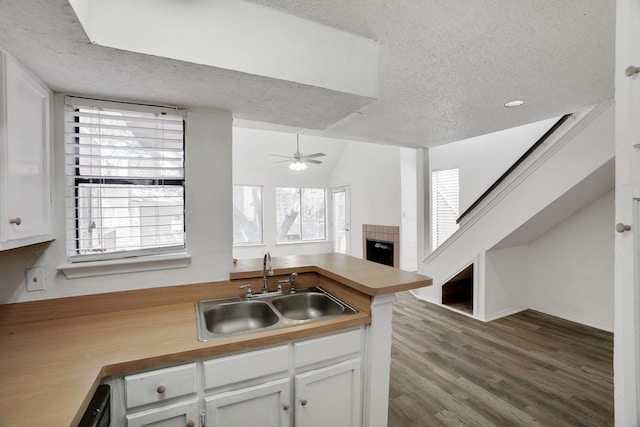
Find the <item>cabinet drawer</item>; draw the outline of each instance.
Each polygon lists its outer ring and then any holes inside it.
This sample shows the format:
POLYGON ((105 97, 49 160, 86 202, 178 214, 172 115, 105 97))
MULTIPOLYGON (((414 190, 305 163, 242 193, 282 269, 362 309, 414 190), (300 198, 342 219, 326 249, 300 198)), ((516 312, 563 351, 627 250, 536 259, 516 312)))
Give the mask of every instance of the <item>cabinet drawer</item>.
POLYGON ((361 352, 361 341, 362 333, 360 329, 323 337, 294 343, 294 367, 300 367, 359 353, 361 352))
POLYGON ((127 408, 130 408, 150 403, 163 401, 167 399, 197 392, 196 373, 196 363, 191 364, 183 365, 127 376, 124 378, 125 384, 126 404, 127 408))
POLYGON ((278 373, 287 371, 289 362, 289 353, 288 346, 281 346, 273 348, 265 349, 242 354, 218 358, 213 360, 205 361, 203 365, 206 389, 223 386, 248 380, 256 379, 278 373))

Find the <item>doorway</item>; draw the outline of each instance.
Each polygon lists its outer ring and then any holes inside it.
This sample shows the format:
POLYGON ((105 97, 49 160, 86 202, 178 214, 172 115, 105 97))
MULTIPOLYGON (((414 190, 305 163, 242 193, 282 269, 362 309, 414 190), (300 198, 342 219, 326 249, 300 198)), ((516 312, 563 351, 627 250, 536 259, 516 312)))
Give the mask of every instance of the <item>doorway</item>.
POLYGON ((332 252, 350 255, 350 211, 349 190, 349 186, 340 186, 332 188, 331 193, 332 215, 332 252))

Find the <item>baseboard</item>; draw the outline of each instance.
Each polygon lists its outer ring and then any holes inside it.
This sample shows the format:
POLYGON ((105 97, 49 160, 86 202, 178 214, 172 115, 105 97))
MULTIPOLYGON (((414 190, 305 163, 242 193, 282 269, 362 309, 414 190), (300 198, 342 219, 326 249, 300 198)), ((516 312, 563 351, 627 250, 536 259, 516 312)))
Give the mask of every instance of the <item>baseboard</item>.
POLYGON ((478 320, 482 320, 469 313, 462 311, 456 309, 443 304, 439 301, 438 301, 418 295, 414 290, 410 290, 409 292, 417 299, 430 303, 434 304, 456 313, 472 318, 478 320))
POLYGON ((506 309, 493 314, 489 316, 485 316, 482 320, 486 322, 488 322, 504 317, 515 314, 528 309, 529 307, 525 306, 521 306, 519 307, 506 309))
POLYGON ((420 300, 434 304, 465 316, 470 317, 483 322, 488 322, 524 311, 528 309, 540 312, 541 313, 590 327, 612 333, 615 332, 613 328, 563 314, 533 306, 521 306, 519 307, 506 309, 483 318, 478 317, 455 309, 443 304, 438 301, 418 295, 415 289, 408 291, 416 298, 420 300))
POLYGON ((567 316, 566 314, 560 313, 545 309, 533 306, 530 306, 529 309, 548 315, 556 317, 565 320, 580 324, 586 326, 601 330, 612 333, 614 332, 614 328, 606 326, 589 321, 571 316, 567 316))
POLYGON ((416 298, 420 300, 440 305, 438 301, 419 295, 418 292, 419 289, 413 289, 408 291, 416 298))

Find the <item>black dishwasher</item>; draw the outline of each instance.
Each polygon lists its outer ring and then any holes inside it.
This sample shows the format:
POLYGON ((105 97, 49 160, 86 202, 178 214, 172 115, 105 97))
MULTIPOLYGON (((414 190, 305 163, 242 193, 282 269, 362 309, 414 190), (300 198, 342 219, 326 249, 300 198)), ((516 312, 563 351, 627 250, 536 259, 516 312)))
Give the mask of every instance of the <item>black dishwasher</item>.
POLYGON ((110 386, 102 383, 97 389, 85 413, 78 426, 79 427, 106 427, 110 425, 110 386))

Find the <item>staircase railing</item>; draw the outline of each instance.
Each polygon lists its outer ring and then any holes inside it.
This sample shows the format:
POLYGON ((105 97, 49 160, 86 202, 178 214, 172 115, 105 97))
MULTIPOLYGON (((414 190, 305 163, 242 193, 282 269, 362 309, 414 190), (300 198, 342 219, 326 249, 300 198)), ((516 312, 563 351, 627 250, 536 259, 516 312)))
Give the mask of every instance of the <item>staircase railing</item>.
POLYGON ((519 158, 514 163, 508 170, 504 173, 474 202, 457 218, 456 223, 459 224, 464 217, 472 211, 496 188, 521 164, 540 146, 569 118, 573 115, 571 114, 565 114, 544 134, 519 158))

